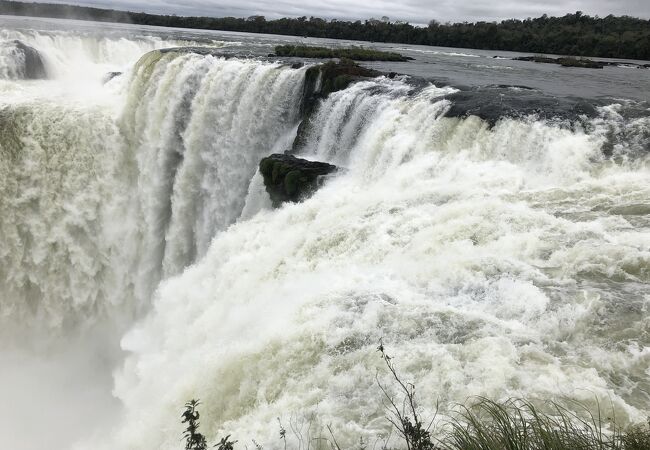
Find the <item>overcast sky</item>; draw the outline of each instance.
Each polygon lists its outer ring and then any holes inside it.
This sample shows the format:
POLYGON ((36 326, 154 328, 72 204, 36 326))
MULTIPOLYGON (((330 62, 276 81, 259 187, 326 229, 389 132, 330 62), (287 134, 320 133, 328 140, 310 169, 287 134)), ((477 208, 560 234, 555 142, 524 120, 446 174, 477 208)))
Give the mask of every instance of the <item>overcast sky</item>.
POLYGON ((650 0, 394 0, 201 0, 49 0, 50 2, 75 4, 167 14, 246 17, 252 15, 263 15, 269 18, 308 16, 344 19, 364 19, 375 17, 388 16, 392 20, 404 20, 414 23, 426 23, 433 18, 439 21, 469 21, 535 17, 545 14, 552 15, 562 15, 580 10, 587 14, 604 16, 610 14, 621 15, 625 14, 650 19, 650 0))

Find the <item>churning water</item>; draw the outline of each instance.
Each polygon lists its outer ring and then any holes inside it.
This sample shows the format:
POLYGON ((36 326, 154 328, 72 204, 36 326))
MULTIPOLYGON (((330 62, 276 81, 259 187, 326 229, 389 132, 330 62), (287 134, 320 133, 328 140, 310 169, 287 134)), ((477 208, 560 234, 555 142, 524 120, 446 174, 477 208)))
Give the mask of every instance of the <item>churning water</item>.
POLYGON ((623 424, 643 420, 650 410, 650 151, 649 71, 611 67, 595 72, 491 58, 490 53, 401 46, 416 62, 373 66, 411 75, 361 81, 322 100, 306 119, 298 145, 293 145, 300 121, 306 68, 264 57, 276 43, 294 38, 113 26, 97 30, 94 24, 3 18, 0 42, 0 439, 11 449, 180 449, 180 412, 186 399, 202 398, 202 428, 211 440, 229 433, 242 442, 254 439, 269 448, 281 448, 277 420, 307 436, 329 423, 344 446, 389 432, 375 374, 384 370, 375 349, 381 338, 406 379, 416 384, 424 415, 472 397, 578 400, 590 406, 606 405, 623 424), (263 156, 291 149, 302 157, 333 163, 343 168, 309 200, 272 209, 256 167, 263 156), (14 46, 16 40, 40 52, 48 79, 24 80, 24 59, 14 46), (202 46, 210 51, 158 49, 202 46), (567 82, 547 86, 549 74, 567 82), (563 89, 583 98, 565 100, 563 89))

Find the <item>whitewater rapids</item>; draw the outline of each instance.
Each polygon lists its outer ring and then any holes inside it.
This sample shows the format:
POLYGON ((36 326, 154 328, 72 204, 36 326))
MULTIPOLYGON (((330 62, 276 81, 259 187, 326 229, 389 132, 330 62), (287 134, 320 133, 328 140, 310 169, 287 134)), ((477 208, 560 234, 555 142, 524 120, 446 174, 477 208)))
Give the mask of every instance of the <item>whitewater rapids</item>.
MULTIPOLYGON (((99 411, 89 411, 91 435, 73 436, 75 427, 63 422, 51 448, 5 432, 14 448, 141 449, 180 449, 180 412, 185 401, 200 397, 202 430, 213 441, 228 434, 251 446, 251 438, 269 448, 282 448, 277 417, 289 432, 289 439, 317 437, 329 423, 344 447, 389 434, 389 428, 375 374, 386 375, 376 349, 381 338, 404 378, 415 384, 424 416, 472 397, 578 400, 592 407, 606 405, 622 424, 643 421, 650 410, 650 290, 650 162, 647 151, 649 114, 628 117, 624 100, 599 107, 597 117, 571 121, 504 117, 493 126, 477 117, 447 117, 455 88, 430 84, 416 87, 405 78, 362 81, 323 100, 312 114, 296 154, 344 167, 307 201, 272 210, 256 167, 263 156, 290 148, 298 128, 306 67, 296 69, 281 62, 159 50, 159 41, 125 41, 113 57, 108 44, 96 45, 84 60, 91 66, 93 97, 66 96, 67 88, 52 94, 52 86, 69 85, 70 73, 38 34, 26 43, 41 51, 52 74, 50 81, 18 82, 7 76, 0 86, 5 94, 0 110, 0 308, 2 363, 13 369, 0 376, 0 395, 20 387, 31 402, 23 412, 40 407, 74 417, 96 399, 78 391, 96 392, 99 411), (44 364, 55 368, 51 387, 28 394, 44 364), (66 388, 69 396, 54 396, 68 372, 80 373, 79 389, 66 388), (118 68, 126 73, 102 85, 102 73, 118 68)), ((9 409, 0 409, 1 421, 12 420, 9 409)))

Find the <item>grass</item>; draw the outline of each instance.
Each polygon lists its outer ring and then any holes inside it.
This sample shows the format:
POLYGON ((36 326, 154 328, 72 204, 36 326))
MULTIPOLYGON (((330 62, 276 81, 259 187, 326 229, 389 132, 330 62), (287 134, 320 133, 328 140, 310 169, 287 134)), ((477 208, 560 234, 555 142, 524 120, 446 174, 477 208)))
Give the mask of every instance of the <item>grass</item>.
POLYGON ((331 48, 300 45, 281 45, 275 47, 275 52, 276 56, 287 57, 300 57, 320 59, 343 58, 360 61, 394 61, 403 62, 413 59, 394 52, 385 52, 361 47, 339 48, 331 48))
POLYGON ((488 399, 481 399, 471 407, 463 407, 460 415, 449 423, 451 430, 442 438, 439 448, 446 450, 650 450, 650 426, 646 427, 639 426, 624 430, 618 429, 614 423, 608 424, 601 416, 600 411, 595 415, 576 403, 578 411, 582 410, 586 418, 554 402, 547 403, 547 412, 542 412, 529 401, 517 399, 499 403, 488 399), (614 428, 608 431, 605 425, 610 425, 614 428))
MULTIPOLYGON (((396 395, 391 394, 392 390, 376 377, 377 384, 386 401, 386 418, 399 437, 398 443, 389 445, 388 438, 379 448, 383 450, 405 449, 410 450, 650 450, 650 422, 622 429, 618 426, 614 419, 604 418, 600 406, 595 413, 579 403, 572 403, 571 409, 552 401, 539 406, 528 400, 516 399, 498 402, 485 398, 477 398, 472 404, 461 406, 454 415, 437 423, 438 433, 431 429, 435 416, 428 421, 421 416, 417 403, 415 385, 404 380, 399 374, 392 358, 386 354, 381 341, 378 349, 389 373, 389 378, 397 391, 396 395)), ((342 447, 337 440, 334 431, 328 424, 329 437, 303 437, 302 432, 303 425, 291 427, 296 437, 296 445, 288 445, 286 430, 279 421, 283 449, 310 450, 329 450, 368 449, 363 439, 354 447, 342 447)), ((184 436, 187 450, 205 450, 205 440, 198 430, 198 401, 193 400, 187 404, 183 422, 189 424, 184 436)), ((234 442, 227 436, 214 446, 219 450, 234 450, 234 442)), ((309 420, 309 431, 316 418, 312 416, 309 420)), ((261 445, 252 440, 256 449, 263 449, 261 445)))

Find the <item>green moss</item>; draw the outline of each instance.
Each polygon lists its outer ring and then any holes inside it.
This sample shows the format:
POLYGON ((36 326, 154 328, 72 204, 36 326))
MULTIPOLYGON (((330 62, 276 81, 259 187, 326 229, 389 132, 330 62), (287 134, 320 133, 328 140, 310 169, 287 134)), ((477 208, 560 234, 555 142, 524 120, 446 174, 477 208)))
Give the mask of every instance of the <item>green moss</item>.
POLYGON ((584 58, 564 57, 566 58, 559 58, 557 61, 561 66, 566 67, 595 68, 598 69, 602 69, 605 65, 604 63, 584 58))
POLYGON ((284 182, 284 188, 287 195, 291 197, 295 195, 298 191, 298 186, 301 180, 301 172, 298 170, 292 170, 285 175, 284 182))
POLYGON ((283 175, 283 166, 280 162, 275 162, 274 164, 273 162, 273 167, 271 177, 272 183, 277 184, 283 175))
POLYGON ((336 171, 336 167, 326 163, 301 159, 290 155, 282 154, 275 154, 262 159, 259 165, 266 189, 270 196, 272 203, 276 207, 287 201, 295 202, 307 197, 318 187, 318 178, 323 175, 329 174, 336 171))
POLYGON ((393 61, 404 62, 413 59, 394 52, 385 52, 361 47, 339 48, 333 48, 297 45, 282 45, 274 47, 276 56, 291 57, 298 57, 324 59, 331 58, 346 58, 359 61, 393 61))
POLYGON ((599 61, 596 61, 585 58, 564 57, 560 58, 555 58, 539 55, 535 56, 515 57, 513 60, 552 64, 558 64, 564 67, 572 67, 589 68, 602 69, 607 63, 599 61))
POLYGON ((348 87, 349 85, 353 80, 353 78, 349 75, 339 75, 334 79, 333 84, 333 90, 335 91, 342 90, 348 87))
POLYGON ((273 171, 274 163, 272 160, 266 158, 261 160, 259 167, 261 173, 266 176, 271 175, 273 171))

